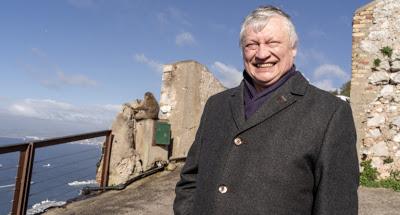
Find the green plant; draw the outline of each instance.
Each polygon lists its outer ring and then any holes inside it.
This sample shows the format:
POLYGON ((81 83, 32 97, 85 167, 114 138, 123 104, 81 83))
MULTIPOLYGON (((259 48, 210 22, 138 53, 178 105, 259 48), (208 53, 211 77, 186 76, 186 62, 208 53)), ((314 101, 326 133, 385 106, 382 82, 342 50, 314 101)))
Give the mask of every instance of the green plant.
POLYGON ((391 58, 393 51, 393 49, 391 47, 387 46, 384 47, 380 49, 380 50, 383 55, 388 57, 391 58))
POLYGON ((400 191, 400 181, 395 179, 391 177, 387 178, 389 179, 385 179, 378 182, 378 187, 381 187, 389 189, 393 189, 395 191, 400 191))
POLYGON ((394 170, 396 171, 392 171, 390 174, 391 177, 397 180, 400 180, 400 171, 398 170, 394 170))
POLYGON ((384 164, 388 164, 393 162, 394 160, 392 159, 394 158, 388 157, 383 160, 384 164))
POLYGON ((361 162, 361 167, 363 167, 363 170, 360 175, 360 184, 364 186, 371 187, 376 187, 372 185, 375 184, 378 174, 378 173, 377 169, 372 167, 371 162, 373 161, 369 160, 366 160, 361 162))
POLYGON ((373 62, 373 64, 375 68, 380 66, 381 60, 378 58, 376 58, 373 62))
POLYGON ((343 95, 349 97, 350 97, 351 86, 351 82, 350 80, 348 81, 342 85, 340 89, 341 89, 341 95, 343 95))
POLYGON ((360 175, 360 185, 368 187, 379 187, 391 189, 400 192, 400 171, 392 171, 390 174, 389 178, 382 180, 377 181, 378 172, 376 168, 372 167, 371 162, 371 160, 366 160, 361 162, 361 166, 363 167, 363 170, 360 175))

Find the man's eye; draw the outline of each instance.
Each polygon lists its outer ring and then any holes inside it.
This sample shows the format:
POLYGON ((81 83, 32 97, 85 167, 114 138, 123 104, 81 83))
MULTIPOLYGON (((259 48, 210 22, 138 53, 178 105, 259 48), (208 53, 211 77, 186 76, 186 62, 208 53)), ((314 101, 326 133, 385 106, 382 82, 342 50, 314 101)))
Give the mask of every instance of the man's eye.
POLYGON ((272 41, 268 43, 268 46, 273 47, 277 47, 280 43, 277 41, 272 41))
POLYGON ((254 50, 258 49, 259 45, 254 43, 250 44, 247 44, 245 47, 250 50, 254 50))

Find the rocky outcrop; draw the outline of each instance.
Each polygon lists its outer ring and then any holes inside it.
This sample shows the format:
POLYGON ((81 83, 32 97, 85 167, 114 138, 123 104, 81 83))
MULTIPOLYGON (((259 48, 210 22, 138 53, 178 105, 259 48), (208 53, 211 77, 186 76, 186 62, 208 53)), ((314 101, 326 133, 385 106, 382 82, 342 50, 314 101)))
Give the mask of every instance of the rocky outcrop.
MULTIPOLYGON (((114 136, 112 144, 111 156, 110 161, 109 174, 108 185, 115 185, 124 183, 130 178, 138 174, 142 171, 142 166, 140 163, 140 157, 136 152, 134 148, 135 142, 135 125, 134 112, 129 104, 123 104, 121 111, 117 115, 112 125, 111 131, 114 136)), ((100 170, 102 166, 103 158, 100 163, 96 179, 97 177, 98 182, 102 174, 100 170)))
MULTIPOLYGON (((114 136, 112 146, 110 161, 108 185, 114 185, 123 184, 133 177, 151 168, 156 161, 167 161, 168 157, 168 148, 161 146, 154 146, 154 138, 155 124, 159 107, 157 102, 152 94, 147 91, 142 101, 138 99, 123 105, 112 125, 111 131, 114 136)), ((100 181, 102 164, 103 160, 101 160, 96 177, 98 182, 100 181)))

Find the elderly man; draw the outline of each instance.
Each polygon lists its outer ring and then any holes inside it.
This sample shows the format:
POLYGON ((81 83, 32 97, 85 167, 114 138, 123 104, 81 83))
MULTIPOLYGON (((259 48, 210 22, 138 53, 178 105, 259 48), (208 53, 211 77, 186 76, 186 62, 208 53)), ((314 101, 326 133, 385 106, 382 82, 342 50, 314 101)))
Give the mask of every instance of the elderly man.
POLYGON ((207 101, 195 139, 181 173, 181 178, 176 187, 176 198, 174 204, 174 214, 250 214, 331 214, 350 215, 357 214, 358 163, 356 149, 356 135, 350 106, 345 102, 309 84, 293 64, 297 49, 297 33, 288 15, 275 7, 267 6, 257 8, 245 19, 240 32, 240 43, 242 50, 244 64, 243 81, 239 86, 213 96, 207 101))

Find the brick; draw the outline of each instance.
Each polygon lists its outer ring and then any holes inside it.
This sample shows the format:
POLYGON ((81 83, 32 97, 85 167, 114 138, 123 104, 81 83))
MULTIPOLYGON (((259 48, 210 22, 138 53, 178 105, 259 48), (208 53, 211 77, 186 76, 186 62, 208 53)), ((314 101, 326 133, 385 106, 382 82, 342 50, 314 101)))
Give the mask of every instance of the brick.
POLYGON ((352 36, 355 37, 361 37, 365 36, 365 33, 361 32, 357 32, 359 33, 353 33, 352 36))
POLYGON ((364 24, 364 23, 367 24, 371 24, 372 22, 372 20, 370 19, 364 19, 359 21, 361 22, 359 23, 364 24))
POLYGON ((361 29, 359 28, 364 28, 368 25, 364 24, 354 24, 353 27, 354 28, 361 29))
POLYGON ((372 14, 369 14, 364 17, 367 19, 372 20, 374 18, 372 14))
POLYGON ((363 74, 353 74, 353 77, 356 78, 363 78, 366 76, 363 74))
POLYGON ((367 11, 362 11, 358 14, 363 15, 368 15, 372 13, 372 11, 370 10, 365 10, 367 11))

